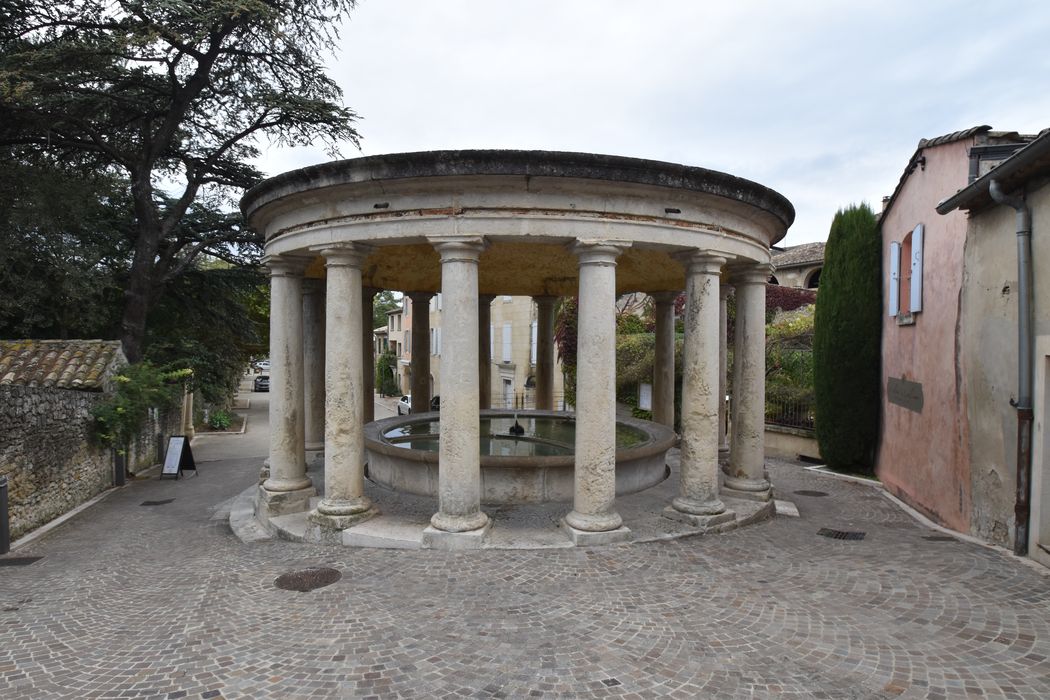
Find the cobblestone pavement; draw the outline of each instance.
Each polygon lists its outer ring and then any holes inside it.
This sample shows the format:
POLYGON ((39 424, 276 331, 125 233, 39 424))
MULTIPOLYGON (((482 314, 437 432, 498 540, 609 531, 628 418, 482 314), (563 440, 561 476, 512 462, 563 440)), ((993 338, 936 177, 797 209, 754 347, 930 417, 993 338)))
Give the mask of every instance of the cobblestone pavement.
POLYGON ((77 698, 594 697, 625 698, 768 697, 841 698, 1050 697, 1050 577, 997 551, 939 536, 917 524, 870 487, 810 474, 796 465, 771 461, 771 473, 781 495, 797 503, 801 518, 782 518, 722 535, 658 543, 588 549, 460 552, 363 550, 273 541, 244 545, 229 532, 222 504, 253 480, 260 459, 202 461, 198 479, 135 482, 10 557, 44 557, 30 566, 0 566, 0 698, 77 698), (335 584, 306 593, 278 590, 272 582, 281 573, 312 566, 333 566, 343 574, 335 584), (867 533, 861 541, 836 540, 816 535, 821 527, 867 533), (800 490, 825 492, 828 496, 795 495, 800 490), (164 505, 139 505, 174 498, 164 505))

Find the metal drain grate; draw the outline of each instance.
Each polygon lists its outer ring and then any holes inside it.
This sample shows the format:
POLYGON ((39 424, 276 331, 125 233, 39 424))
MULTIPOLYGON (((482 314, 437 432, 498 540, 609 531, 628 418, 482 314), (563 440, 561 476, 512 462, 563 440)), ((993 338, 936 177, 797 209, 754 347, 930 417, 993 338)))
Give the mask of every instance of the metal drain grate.
POLYGON ((158 506, 168 504, 174 501, 174 497, 169 499, 159 500, 148 500, 141 503, 140 506, 158 506))
POLYGON ((798 490, 793 492, 795 495, 799 495, 813 497, 824 497, 828 496, 828 493, 820 491, 810 490, 798 490))
POLYGON ((25 566, 30 565, 42 559, 44 557, 13 557, 11 558, 0 558, 0 566, 25 566))
POLYGON ((865 532, 849 531, 844 531, 826 528, 821 528, 817 534, 828 538, 840 540, 852 540, 856 541, 863 540, 866 534, 865 532))
POLYGON ((338 570, 325 567, 313 567, 302 570, 290 572, 280 575, 275 579, 274 584, 278 589, 306 592, 330 585, 340 580, 341 574, 338 570))
POLYGON ((953 537, 948 535, 929 535, 922 538, 927 541, 938 542, 953 542, 957 540, 953 537))

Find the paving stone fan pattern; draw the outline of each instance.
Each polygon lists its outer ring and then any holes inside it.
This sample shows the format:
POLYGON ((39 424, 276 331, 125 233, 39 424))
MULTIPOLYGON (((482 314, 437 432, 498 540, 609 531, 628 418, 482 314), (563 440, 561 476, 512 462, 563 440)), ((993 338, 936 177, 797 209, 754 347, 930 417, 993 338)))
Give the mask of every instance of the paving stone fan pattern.
POLYGON ((794 497, 801 518, 781 518, 722 535, 646 544, 587 549, 452 552, 358 549, 277 542, 241 544, 221 519, 220 501, 238 492, 257 464, 247 460, 203 468, 200 480, 135 483, 17 555, 45 557, 30 566, 5 568, 0 575, 0 696, 12 698, 453 698, 655 698, 879 698, 1050 697, 1050 577, 999 552, 953 540, 938 540, 869 487, 810 475, 795 465, 771 464, 773 480, 785 495, 801 488, 824 491, 828 497, 794 497), (342 573, 339 581, 306 593, 277 589, 277 575, 311 567, 330 567, 342 573), (867 532, 863 541, 840 541, 818 536, 820 528, 867 532), (158 499, 179 497, 162 508, 139 508, 144 498, 158 499))

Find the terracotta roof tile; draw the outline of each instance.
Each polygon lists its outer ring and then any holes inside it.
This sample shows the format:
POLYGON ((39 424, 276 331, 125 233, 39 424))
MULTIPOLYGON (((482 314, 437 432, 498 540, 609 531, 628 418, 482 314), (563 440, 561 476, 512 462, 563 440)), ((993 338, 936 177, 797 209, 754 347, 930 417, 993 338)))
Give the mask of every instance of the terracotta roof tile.
POLYGON ((825 242, 813 242, 790 247, 778 252, 774 252, 772 256, 772 262, 779 269, 800 265, 823 262, 825 242))
POLYGON ((126 363, 119 341, 87 340, 1 340, 0 345, 0 385, 22 385, 36 387, 49 387, 90 391, 102 391, 105 382, 116 369, 126 363))

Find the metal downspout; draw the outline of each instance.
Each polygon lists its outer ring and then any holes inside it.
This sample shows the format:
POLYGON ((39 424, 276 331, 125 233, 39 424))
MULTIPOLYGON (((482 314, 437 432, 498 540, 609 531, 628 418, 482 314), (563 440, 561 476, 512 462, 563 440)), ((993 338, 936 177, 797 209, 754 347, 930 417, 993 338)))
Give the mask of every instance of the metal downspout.
POLYGON ((1022 196, 1005 194, 997 180, 992 179, 989 184, 989 194, 995 202, 1009 206, 1016 210, 1016 231, 1019 296, 1018 309, 1018 385, 1017 400, 1010 403, 1016 408, 1018 421, 1017 434, 1017 463, 1014 553, 1020 556, 1027 556, 1030 521, 1030 482, 1031 478, 1033 405, 1032 391, 1033 359, 1032 299, 1031 214, 1022 196))

